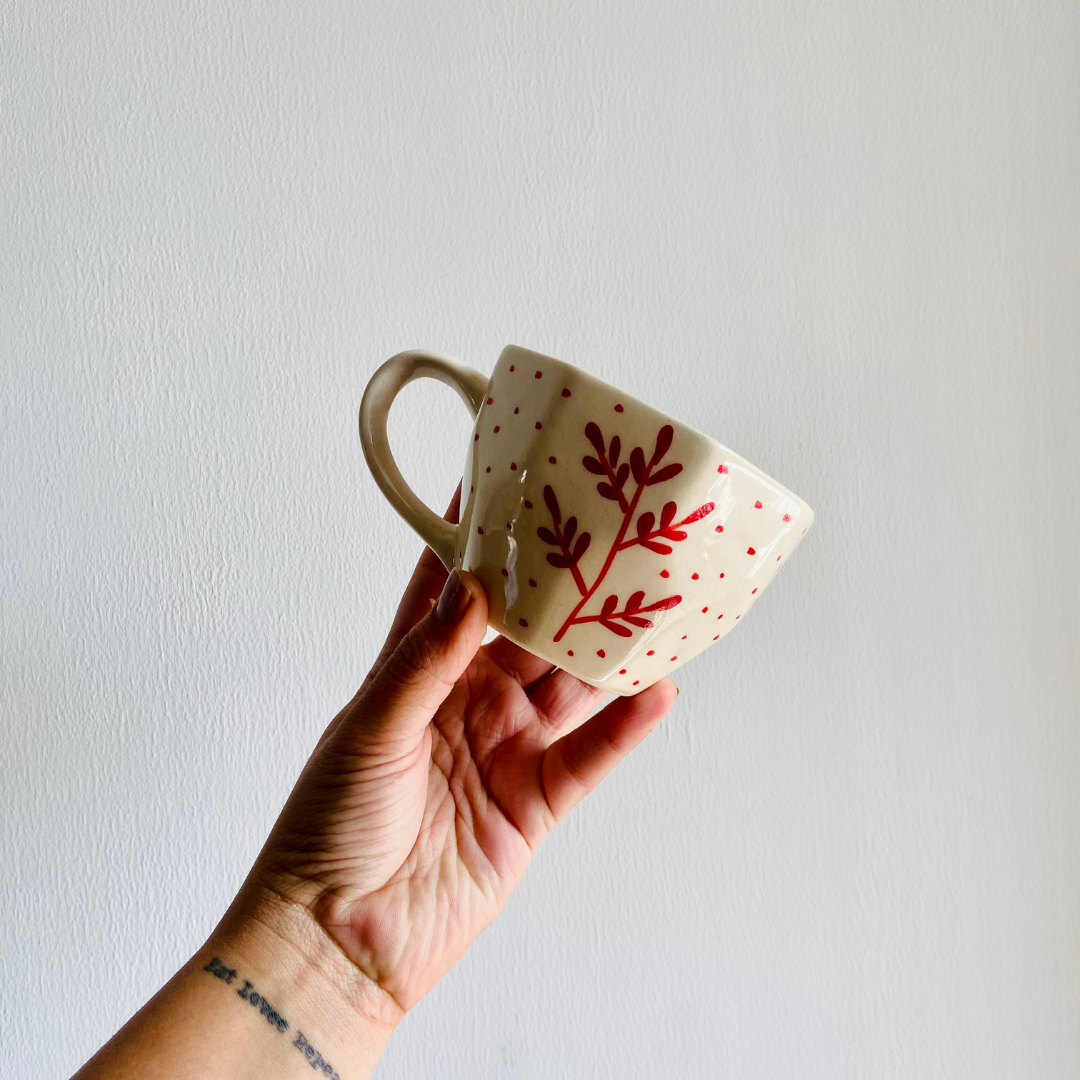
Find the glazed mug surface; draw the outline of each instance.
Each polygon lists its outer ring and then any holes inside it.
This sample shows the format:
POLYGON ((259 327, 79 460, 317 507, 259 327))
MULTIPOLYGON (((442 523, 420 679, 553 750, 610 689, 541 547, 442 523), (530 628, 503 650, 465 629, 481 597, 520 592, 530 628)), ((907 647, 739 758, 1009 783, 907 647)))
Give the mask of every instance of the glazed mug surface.
POLYGON ((400 352, 375 371, 363 395, 358 422, 363 450, 373 477, 392 505, 450 569, 458 566, 478 576, 489 598, 489 625, 522 647, 594 686, 621 696, 638 693, 723 637, 742 618, 785 563, 814 520, 813 510, 801 499, 724 445, 568 363, 510 344, 503 349, 490 378, 448 356, 422 350, 400 352), (385 432, 388 411, 400 388, 420 376, 438 379, 457 390, 476 419, 464 462, 459 524, 450 524, 419 500, 395 465, 385 432))

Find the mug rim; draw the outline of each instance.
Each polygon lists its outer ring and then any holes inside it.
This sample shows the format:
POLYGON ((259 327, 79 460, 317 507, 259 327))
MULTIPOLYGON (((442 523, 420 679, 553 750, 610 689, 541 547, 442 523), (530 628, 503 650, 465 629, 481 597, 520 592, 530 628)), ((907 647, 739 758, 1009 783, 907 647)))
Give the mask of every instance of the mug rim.
POLYGON ((570 362, 514 344, 506 344, 500 354, 495 366, 499 366, 508 355, 521 354, 555 364, 572 373, 575 377, 582 378, 619 395, 622 400, 670 424, 676 429, 727 455, 741 466, 753 473, 758 480, 774 488, 780 493, 796 502, 814 518, 814 511, 805 500, 756 465, 715 438, 633 395, 616 385, 570 362))

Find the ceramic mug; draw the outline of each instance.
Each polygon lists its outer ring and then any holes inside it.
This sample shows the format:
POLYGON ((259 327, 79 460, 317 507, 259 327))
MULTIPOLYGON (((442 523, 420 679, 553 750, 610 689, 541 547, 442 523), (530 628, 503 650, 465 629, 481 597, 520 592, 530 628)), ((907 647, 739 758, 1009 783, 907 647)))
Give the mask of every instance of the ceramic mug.
POLYGON ((375 371, 363 395, 359 416, 361 442, 368 466, 388 501, 450 568, 460 567, 478 576, 489 599, 489 625, 517 644, 596 687, 622 696, 640 692, 713 644, 738 623, 783 566, 814 520, 814 513, 804 501, 723 445, 571 364, 511 344, 503 349, 490 378, 450 357, 418 349, 398 353, 375 371), (464 463, 459 524, 450 524, 422 502, 404 481, 391 455, 386 432, 387 413, 400 388, 420 376, 438 379, 457 390, 476 419, 464 463))

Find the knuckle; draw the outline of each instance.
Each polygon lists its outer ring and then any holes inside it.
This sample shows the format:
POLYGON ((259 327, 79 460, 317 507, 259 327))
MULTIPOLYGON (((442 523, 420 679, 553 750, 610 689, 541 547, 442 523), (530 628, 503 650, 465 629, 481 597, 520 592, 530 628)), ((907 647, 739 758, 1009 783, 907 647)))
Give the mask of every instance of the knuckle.
POLYGON ((388 678, 405 690, 414 690, 435 684, 444 688, 451 685, 440 670, 440 648, 432 636, 426 620, 420 620, 401 640, 383 668, 388 678))

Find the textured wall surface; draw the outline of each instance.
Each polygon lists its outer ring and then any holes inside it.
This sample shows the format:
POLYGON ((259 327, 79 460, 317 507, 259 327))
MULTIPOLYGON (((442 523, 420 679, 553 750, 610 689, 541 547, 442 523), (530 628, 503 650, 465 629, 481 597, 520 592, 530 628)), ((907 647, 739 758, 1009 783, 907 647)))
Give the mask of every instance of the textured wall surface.
MULTIPOLYGON (((413 2, 225 4, 0 2, 0 963, 0 1049, 5 1076, 66 1077, 202 943, 243 877, 319 732, 363 678, 421 546, 366 475, 354 420, 366 377, 392 352, 424 345, 488 370, 508 341, 571 360, 715 436, 807 498, 816 526, 741 628, 677 674, 683 696, 659 730, 551 837, 502 917, 400 1027, 377 1070, 379 1078, 1080 1078, 1080 433, 1080 7, 1070 0, 973 3, 413 2)), ((412 385, 392 415, 391 436, 406 475, 441 510, 459 476, 470 419, 449 389, 412 385)))

